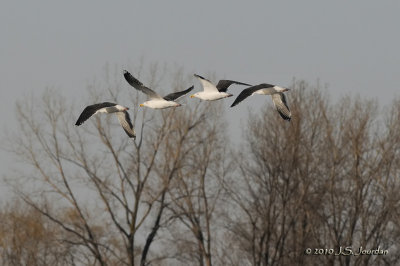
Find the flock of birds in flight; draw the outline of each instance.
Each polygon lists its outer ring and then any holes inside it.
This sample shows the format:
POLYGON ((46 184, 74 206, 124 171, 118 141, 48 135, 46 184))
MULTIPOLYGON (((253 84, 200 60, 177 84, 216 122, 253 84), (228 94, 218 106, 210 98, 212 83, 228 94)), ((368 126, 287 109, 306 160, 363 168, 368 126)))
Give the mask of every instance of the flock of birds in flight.
MULTIPOLYGON (((254 94, 270 95, 277 111, 283 119, 290 121, 291 117, 291 113, 286 101, 286 97, 283 93, 290 89, 264 83, 253 86, 249 84, 230 80, 220 80, 216 86, 200 75, 194 74, 200 81, 204 90, 189 96, 192 98, 198 98, 202 100, 211 101, 217 100, 233 96, 233 95, 227 92, 228 87, 233 84, 249 86, 240 93, 230 107, 235 106, 248 97, 254 94)), ((128 71, 124 70, 124 76, 126 80, 131 86, 147 95, 151 99, 139 105, 142 107, 147 107, 155 109, 161 109, 182 106, 174 100, 176 100, 193 90, 194 86, 182 91, 171 93, 163 97, 151 89, 147 87, 137 79, 131 75, 128 71)), ((77 126, 82 124, 93 115, 99 113, 116 113, 120 124, 128 136, 132 139, 136 137, 135 131, 128 112, 129 108, 110 102, 104 102, 87 106, 80 115, 75 124, 77 126)))

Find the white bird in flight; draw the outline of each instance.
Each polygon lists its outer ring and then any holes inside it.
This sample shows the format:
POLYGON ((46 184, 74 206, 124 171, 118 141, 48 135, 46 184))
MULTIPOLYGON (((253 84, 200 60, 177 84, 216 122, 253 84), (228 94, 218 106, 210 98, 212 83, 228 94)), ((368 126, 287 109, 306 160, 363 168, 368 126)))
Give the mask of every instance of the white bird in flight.
POLYGON ((194 73, 195 78, 196 76, 200 81, 203 87, 203 91, 195 93, 189 97, 194 98, 198 98, 202 100, 206 100, 211 101, 229 97, 233 96, 232 94, 228 93, 227 92, 228 87, 233 84, 252 86, 248 84, 236 81, 228 80, 220 80, 216 86, 210 82, 210 81, 199 75, 195 74, 194 73))
POLYGON ((136 136, 134 129, 128 113, 129 108, 114 103, 108 102, 99 103, 87 106, 80 115, 78 119, 74 125, 78 126, 82 124, 88 119, 95 114, 100 113, 115 113, 117 116, 120 124, 126 133, 130 138, 135 138, 136 136))
POLYGON ((192 86, 184 91, 176 92, 167 95, 163 97, 158 94, 151 89, 145 86, 138 80, 129 73, 128 71, 124 70, 124 76, 126 80, 131 86, 140 91, 146 94, 146 95, 151 99, 141 104, 140 103, 140 107, 144 107, 143 106, 155 109, 162 109, 170 107, 177 107, 182 105, 174 101, 184 95, 191 91, 194 87, 192 86))
POLYGON ((264 83, 262 84, 256 85, 245 89, 239 94, 231 106, 232 107, 238 104, 245 99, 253 94, 270 95, 274 104, 276 109, 282 118, 289 121, 291 120, 291 113, 286 101, 286 96, 282 93, 288 91, 291 89, 281 87, 274 85, 264 83))

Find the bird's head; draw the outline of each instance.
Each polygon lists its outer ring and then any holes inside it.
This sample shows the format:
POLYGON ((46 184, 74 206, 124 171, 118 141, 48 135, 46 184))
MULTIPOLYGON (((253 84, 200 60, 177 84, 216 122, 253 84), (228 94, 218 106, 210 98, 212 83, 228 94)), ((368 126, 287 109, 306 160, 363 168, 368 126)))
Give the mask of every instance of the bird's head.
POLYGON ((200 93, 196 93, 192 95, 191 94, 190 98, 198 98, 199 94, 200 93))

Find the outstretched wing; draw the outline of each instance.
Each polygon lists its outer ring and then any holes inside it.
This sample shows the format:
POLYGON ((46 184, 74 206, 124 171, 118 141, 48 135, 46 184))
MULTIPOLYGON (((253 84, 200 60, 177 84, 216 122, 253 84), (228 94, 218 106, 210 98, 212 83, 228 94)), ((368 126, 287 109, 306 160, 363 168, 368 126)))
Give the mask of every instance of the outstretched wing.
POLYGON ((141 91, 147 95, 152 99, 160 99, 163 98, 151 89, 145 86, 138 80, 129 73, 128 71, 124 70, 124 76, 126 80, 130 85, 136 89, 141 91))
POLYGON ((188 93, 192 90, 193 90, 194 86, 191 86, 191 87, 185 90, 179 92, 175 92, 167 95, 163 98, 168 101, 173 101, 188 93))
POLYGON ((261 89, 265 88, 264 84, 259 84, 245 89, 240 93, 232 104, 231 107, 232 107, 238 104, 245 99, 251 95, 255 92, 261 89))
POLYGON ((201 75, 194 74, 195 77, 199 78, 200 81, 203 87, 203 90, 206 92, 218 92, 218 90, 216 86, 212 84, 209 80, 204 78, 205 77, 199 76, 201 75))
POLYGON ((136 134, 134 130, 133 125, 130 119, 129 113, 126 111, 122 112, 117 112, 116 114, 118 118, 120 124, 126 133, 130 138, 136 138, 136 134))
POLYGON ((242 85, 253 86, 249 84, 236 81, 228 80, 220 80, 217 85, 216 88, 217 88, 219 92, 226 92, 229 86, 233 84, 242 85))
POLYGON ((77 126, 78 126, 82 124, 98 111, 102 109, 107 107, 111 107, 116 105, 115 103, 107 102, 103 102, 105 103, 100 103, 87 106, 80 115, 78 119, 75 124, 77 126))
POLYGON ((291 113, 286 101, 286 98, 284 94, 280 92, 281 93, 275 93, 271 95, 273 102, 276 108, 276 109, 282 118, 289 121, 291 120, 291 113))

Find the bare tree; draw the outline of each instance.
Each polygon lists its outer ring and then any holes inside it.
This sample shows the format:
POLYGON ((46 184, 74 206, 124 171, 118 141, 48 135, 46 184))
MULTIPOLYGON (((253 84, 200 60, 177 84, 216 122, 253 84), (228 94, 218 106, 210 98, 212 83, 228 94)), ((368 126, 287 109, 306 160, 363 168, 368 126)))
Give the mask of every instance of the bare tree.
POLYGON ((182 149, 176 149, 176 144, 192 126, 182 116, 176 116, 179 126, 179 130, 175 137, 179 140, 174 140, 167 149, 183 152, 185 166, 177 170, 177 177, 172 183, 168 192, 168 203, 169 216, 172 221, 176 221, 169 230, 178 251, 175 257, 186 265, 197 261, 199 265, 212 265, 213 235, 216 230, 216 220, 214 216, 215 211, 220 204, 219 197, 222 188, 220 181, 224 179, 228 173, 229 157, 225 153, 227 142, 224 130, 223 115, 221 105, 214 103, 201 103, 196 105, 190 116, 200 117, 204 121, 201 125, 201 130, 193 131, 190 136, 190 142, 182 149))
MULTIPOLYGON (((103 117, 97 116, 84 127, 78 129, 72 127, 78 113, 74 108, 68 106, 67 101, 55 92, 50 90, 45 93, 41 101, 33 99, 17 103, 17 117, 20 124, 19 134, 15 136, 13 150, 15 154, 29 164, 31 168, 25 179, 14 186, 19 195, 32 207, 69 234, 65 241, 72 245, 81 246, 85 251, 80 256, 92 258, 90 265, 135 265, 139 260, 141 265, 145 265, 148 258, 150 247, 158 231, 165 206, 165 197, 172 178, 178 174, 185 165, 185 156, 192 140, 193 131, 203 130, 204 116, 196 110, 188 112, 188 108, 160 110, 145 110, 140 114, 134 109, 133 121, 139 134, 136 141, 126 138, 116 124, 111 116, 103 117), (138 243, 138 236, 145 241, 138 243)), ((105 97, 119 103, 123 93, 117 83, 106 88, 107 95, 98 94, 99 86, 94 85, 89 92, 94 102, 105 97)), ((158 66, 150 67, 150 86, 156 88, 160 82, 157 78, 158 66)), ((137 92, 129 88, 130 100, 137 106, 137 92)), ((177 79, 183 80, 182 71, 175 74, 177 79)), ((186 86, 182 83, 176 86, 181 86, 186 86)))
MULTIPOLYGON (((142 96, 126 84, 118 67, 113 71, 106 65, 105 81, 95 82, 89 87, 90 98, 78 107, 53 90, 47 90, 41 99, 27 98, 17 104, 18 131, 9 139, 10 149, 23 166, 9 181, 29 208, 18 210, 7 209, 1 213, 0 247, 2 263, 7 265, 197 265, 395 265, 400 263, 399 247, 400 187, 400 101, 396 100, 381 113, 377 102, 352 96, 343 97, 336 105, 319 87, 312 88, 304 82, 295 82, 287 97, 293 116, 291 122, 283 121, 270 104, 262 108, 260 114, 250 114, 244 142, 236 152, 230 145, 221 102, 200 102, 195 100, 181 108, 158 110, 131 108, 142 101, 142 96), (137 134, 137 140, 128 139, 113 116, 95 116, 78 129, 72 125, 84 105, 106 100, 129 106, 137 134), (388 254, 378 256, 359 254, 361 250, 389 250, 388 254), (349 247, 355 254, 348 256, 335 254, 349 247), (25 235, 34 239, 28 241, 25 235)), ((171 77, 174 90, 183 90, 191 79, 180 68, 172 74, 156 64, 152 64, 147 75, 141 66, 134 73, 159 92, 159 86, 171 77)))
POLYGON ((394 178, 400 165, 394 163, 393 153, 398 152, 398 133, 394 131, 396 119, 392 111, 385 128, 376 117, 377 107, 375 102, 346 97, 337 105, 331 105, 320 89, 309 89, 304 82, 293 84, 293 89, 288 97, 293 114, 292 123, 286 123, 279 118, 270 106, 266 107, 260 116, 251 118, 247 137, 247 147, 239 156, 240 170, 236 184, 226 184, 226 188, 235 206, 229 217, 231 221, 229 238, 240 243, 236 245, 242 255, 241 262, 256 265, 301 265, 305 264, 356 265, 398 263, 398 256, 336 256, 328 254, 321 256, 306 256, 304 252, 308 247, 313 252, 338 252, 340 248, 351 246, 357 254, 358 248, 371 249, 389 249, 388 240, 394 228, 391 222, 392 211, 397 208, 398 196, 392 191, 398 189, 399 181, 394 178))
MULTIPOLYGON (((325 119, 326 142, 321 147, 331 152, 326 153, 323 162, 326 173, 325 187, 326 193, 323 199, 326 204, 326 208, 318 210, 325 224, 324 229, 326 238, 320 240, 322 244, 337 247, 351 247, 355 253, 359 253, 359 248, 365 249, 388 248, 388 239, 391 229, 390 223, 392 211, 399 207, 394 203, 399 201, 399 196, 393 191, 399 189, 399 183, 394 174, 398 173, 399 165, 395 163, 393 153, 397 153, 399 149, 398 142, 394 141, 400 136, 395 130, 394 109, 388 116, 377 119, 377 104, 372 101, 358 99, 354 100, 344 98, 334 111, 328 113, 322 109, 325 119)), ((351 265, 384 264, 391 259, 394 264, 398 263, 397 259, 392 260, 393 257, 365 256, 341 256, 330 259, 332 264, 337 260, 343 265, 351 265)))

